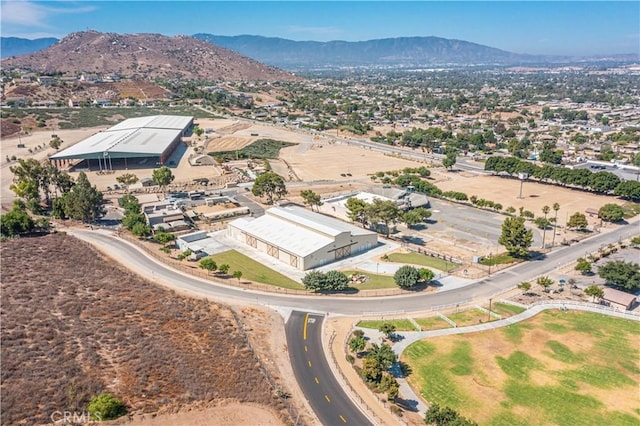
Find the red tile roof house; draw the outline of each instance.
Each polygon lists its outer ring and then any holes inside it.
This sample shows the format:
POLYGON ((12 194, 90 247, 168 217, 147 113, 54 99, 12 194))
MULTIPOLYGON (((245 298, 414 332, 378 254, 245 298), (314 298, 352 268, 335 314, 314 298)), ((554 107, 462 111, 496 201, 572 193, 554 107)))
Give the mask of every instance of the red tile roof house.
POLYGON ((607 302, 610 306, 621 309, 627 310, 631 310, 635 306, 636 300, 636 296, 632 294, 621 291, 612 288, 604 287, 604 295, 602 298, 603 301, 607 302))

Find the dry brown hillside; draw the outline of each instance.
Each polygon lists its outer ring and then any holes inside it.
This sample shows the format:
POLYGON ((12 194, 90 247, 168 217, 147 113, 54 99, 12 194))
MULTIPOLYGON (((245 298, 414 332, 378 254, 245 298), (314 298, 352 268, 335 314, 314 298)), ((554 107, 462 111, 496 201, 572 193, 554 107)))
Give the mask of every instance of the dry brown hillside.
POLYGON ((171 37, 158 34, 128 34, 102 33, 94 31, 73 32, 44 51, 3 60, 2 67, 27 67, 39 72, 61 72, 74 73, 79 72, 103 74, 115 73, 128 78, 179 78, 213 80, 255 80, 278 81, 296 79, 292 74, 263 64, 234 52, 188 36, 179 36, 171 37))
POLYGON ((52 411, 85 411, 90 397, 106 390, 126 402, 130 413, 169 412, 192 406, 207 407, 229 400, 260 405, 290 421, 286 411, 272 388, 260 362, 247 342, 247 337, 232 310, 224 306, 179 296, 120 268, 83 242, 62 234, 33 238, 23 238, 2 243, 1 356, 1 425, 49 423, 52 411))

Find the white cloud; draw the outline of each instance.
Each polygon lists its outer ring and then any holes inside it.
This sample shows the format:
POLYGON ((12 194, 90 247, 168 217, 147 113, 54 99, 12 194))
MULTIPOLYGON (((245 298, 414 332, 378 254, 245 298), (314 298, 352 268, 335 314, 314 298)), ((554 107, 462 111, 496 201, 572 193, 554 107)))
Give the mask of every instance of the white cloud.
POLYGON ((48 21, 56 15, 65 14, 87 13, 96 9, 92 6, 81 6, 76 3, 66 5, 58 2, 56 7, 41 4, 26 0, 3 0, 0 4, 2 26, 8 25, 16 27, 41 28, 54 28, 48 21))

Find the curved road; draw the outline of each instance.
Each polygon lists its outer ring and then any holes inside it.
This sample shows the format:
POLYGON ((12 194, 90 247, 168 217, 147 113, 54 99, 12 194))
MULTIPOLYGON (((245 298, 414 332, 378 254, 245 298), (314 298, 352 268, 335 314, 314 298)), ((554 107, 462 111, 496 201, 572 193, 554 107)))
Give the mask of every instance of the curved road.
POLYGON ((286 324, 287 344, 295 376, 312 408, 323 425, 367 425, 372 423, 351 401, 334 376, 325 357, 322 342, 322 332, 324 316, 300 311, 293 311, 286 324))
POLYGON ((382 314, 389 312, 414 312, 423 311, 445 305, 453 305, 477 299, 488 298, 515 287, 519 282, 547 274, 561 266, 572 262, 586 253, 594 252, 601 247, 637 235, 639 231, 637 222, 610 232, 596 235, 572 246, 559 248, 549 254, 543 259, 526 262, 510 268, 490 277, 461 288, 430 293, 420 293, 381 297, 333 296, 320 295, 300 296, 246 290, 220 284, 184 274, 148 256, 134 245, 116 237, 99 232, 80 229, 69 230, 69 234, 101 247, 127 267, 144 275, 173 287, 203 296, 220 297, 240 302, 248 302, 269 306, 325 313, 333 313, 345 315, 382 314))
POLYGON ((475 299, 491 297, 512 288, 518 283, 550 272, 558 267, 571 262, 586 252, 592 252, 601 247, 638 234, 637 222, 605 234, 599 234, 571 247, 564 247, 548 254, 546 258, 521 264, 488 278, 462 288, 434 293, 420 293, 380 298, 328 296, 293 296, 244 290, 226 286, 183 274, 149 257, 132 244, 113 236, 94 231, 82 230, 70 230, 70 234, 101 247, 127 267, 166 285, 188 291, 197 295, 214 297, 284 308, 293 310, 286 325, 287 345, 296 379, 322 424, 331 425, 349 424, 366 425, 372 423, 347 396, 336 380, 329 367, 322 346, 322 331, 323 313, 331 312, 348 315, 366 313, 403 312, 422 311, 439 306, 467 302, 475 299), (321 315, 311 314, 309 307, 321 315))

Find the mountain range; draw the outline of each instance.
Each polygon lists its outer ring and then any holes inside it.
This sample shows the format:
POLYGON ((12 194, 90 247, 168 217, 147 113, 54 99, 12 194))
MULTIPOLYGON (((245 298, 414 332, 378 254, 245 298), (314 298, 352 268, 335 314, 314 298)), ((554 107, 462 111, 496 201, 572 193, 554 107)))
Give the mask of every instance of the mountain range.
MULTIPOLYGON (((518 54, 466 41, 433 37, 407 37, 380 39, 356 42, 338 41, 321 42, 309 41, 296 41, 288 39, 250 35, 230 36, 222 36, 200 33, 192 37, 238 53, 265 64, 291 70, 320 68, 365 66, 382 67, 411 67, 457 65, 507 65, 582 62, 592 60, 640 61, 640 55, 636 54, 593 57, 580 57, 518 54)), ((29 46, 26 39, 12 39, 7 41, 3 38, 2 56, 6 57, 8 52, 18 51, 13 46, 22 46, 23 51, 29 46)), ((56 39, 40 39, 41 43, 36 40, 31 41, 34 51, 41 49, 45 40, 51 41, 56 39)), ((178 36, 170 39, 186 39, 190 37, 178 36)), ((123 37, 111 33, 109 37, 123 37)), ((146 35, 156 37, 163 37, 159 35, 146 35)))
POLYGON ((45 49, 58 41, 58 38, 40 38, 31 40, 29 39, 13 37, 0 37, 0 58, 6 58, 36 52, 40 50, 45 49))
POLYGON ((1 63, 3 68, 14 67, 24 67, 40 72, 50 72, 114 74, 129 78, 177 78, 211 80, 254 80, 279 81, 296 79, 295 75, 264 64, 232 51, 189 36, 179 36, 171 37, 159 34, 128 34, 102 33, 94 31, 84 31, 70 34, 61 40, 42 50, 29 54, 3 59, 1 63))

